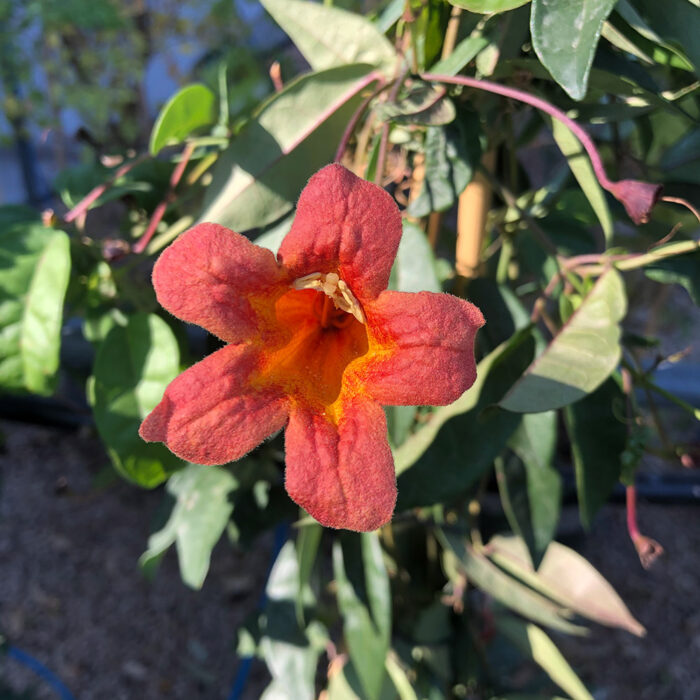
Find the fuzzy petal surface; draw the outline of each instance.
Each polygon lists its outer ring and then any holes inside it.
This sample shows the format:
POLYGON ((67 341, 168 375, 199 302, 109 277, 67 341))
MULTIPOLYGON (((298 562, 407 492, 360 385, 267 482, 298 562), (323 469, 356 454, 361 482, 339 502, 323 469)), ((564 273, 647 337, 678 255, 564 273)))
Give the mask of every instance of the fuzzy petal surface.
POLYGON ((337 272, 360 301, 374 298, 387 287, 391 270, 402 232, 402 224, 399 211, 391 196, 381 188, 358 177, 339 164, 332 164, 322 169, 312 177, 300 196, 294 221, 290 231, 284 239, 279 250, 278 257, 295 279, 316 272, 337 272))
POLYGON ((476 377, 476 366, 474 356, 474 342, 476 331, 485 323, 479 308, 464 300, 448 294, 427 292, 413 293, 384 291, 366 310, 372 334, 384 351, 379 353, 359 371, 367 393, 382 405, 446 405, 453 402, 472 385, 476 377))
POLYGON ((161 254, 153 270, 153 282, 159 303, 172 314, 183 320, 203 327, 227 342, 239 342, 253 339, 266 329, 257 310, 263 306, 266 298, 273 294, 286 277, 272 253, 251 243, 247 238, 216 224, 203 222, 183 234, 161 254))
POLYGON ((248 380, 256 371, 259 360, 256 349, 243 345, 227 345, 188 369, 170 383, 161 401, 143 422, 139 431, 142 438, 149 442, 162 441, 176 455, 190 462, 206 465, 221 464, 238 459, 262 442, 265 438, 283 427, 288 415, 288 401, 278 389, 257 387, 248 380))
POLYGON ((324 526, 359 531, 372 531, 390 520, 395 506, 397 491, 392 454, 388 444, 386 421, 383 410, 376 402, 359 397, 353 397, 346 400, 337 426, 322 413, 300 406, 292 409, 286 432, 286 488, 290 496, 324 526))

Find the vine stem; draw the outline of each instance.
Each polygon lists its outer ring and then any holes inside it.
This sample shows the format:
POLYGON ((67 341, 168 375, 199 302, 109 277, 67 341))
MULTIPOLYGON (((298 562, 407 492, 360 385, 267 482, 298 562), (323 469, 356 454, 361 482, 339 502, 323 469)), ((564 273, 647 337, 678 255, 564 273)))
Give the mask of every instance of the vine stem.
POLYGON ((162 201, 158 204, 153 213, 146 230, 139 240, 133 245, 132 252, 139 254, 143 252, 153 236, 167 209, 168 204, 174 199, 174 192, 182 177, 195 149, 195 143, 188 142, 182 152, 181 157, 171 176, 169 189, 162 201))
POLYGON ((631 540, 634 545, 642 565, 645 569, 649 569, 659 557, 664 554, 664 547, 656 541, 642 534, 639 529, 637 521, 636 498, 636 488, 634 485, 626 486, 626 511, 627 529, 631 540))
POLYGON ((566 125, 579 140, 590 159, 596 177, 601 186, 612 194, 622 203, 631 219, 638 224, 647 222, 652 209, 660 197, 662 185, 633 180, 612 181, 607 175, 599 153, 591 137, 576 121, 569 117, 561 110, 545 100, 522 90, 489 81, 466 76, 452 76, 441 74, 424 73, 419 76, 426 81, 460 85, 492 93, 528 104, 548 114, 566 125))

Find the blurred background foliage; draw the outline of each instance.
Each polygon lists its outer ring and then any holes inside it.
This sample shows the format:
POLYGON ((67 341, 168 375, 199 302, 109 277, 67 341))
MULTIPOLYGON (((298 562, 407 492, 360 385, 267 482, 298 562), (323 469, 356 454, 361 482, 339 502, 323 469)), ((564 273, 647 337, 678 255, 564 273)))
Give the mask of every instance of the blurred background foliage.
POLYGON ((201 588, 215 543, 223 536, 235 547, 250 547, 264 531, 275 529, 277 545, 263 600, 239 634, 240 686, 252 658, 263 659, 271 677, 264 698, 512 698, 593 697, 556 647, 559 634, 586 635, 589 623, 611 625, 641 636, 645 630, 604 578, 577 553, 557 540, 562 502, 576 498, 583 529, 615 490, 627 496, 629 535, 645 566, 663 550, 637 526, 635 474, 647 454, 661 457, 669 470, 698 463, 698 385, 697 318, 700 272, 696 217, 679 200, 698 202, 700 146, 698 90, 700 9, 693 0, 593 0, 583 3, 510 0, 262 1, 17 2, 0 0, 1 101, 7 138, 24 167, 27 202, 0 206, 0 386, 16 415, 95 428, 112 465, 100 478, 117 474, 143 488, 164 487, 165 516, 145 547, 140 566, 152 577, 165 550, 175 544, 184 583, 201 588), (290 502, 283 488, 283 441, 278 435, 238 463, 214 467, 184 464, 161 446, 141 442, 137 429, 175 375, 216 348, 218 340, 165 314, 156 303, 148 274, 159 252, 197 220, 219 221, 275 251, 290 225, 296 198, 311 174, 334 158, 393 193, 404 214, 404 234, 390 285, 402 291, 443 290, 468 298, 481 307, 488 322, 478 337, 479 376, 473 389, 448 407, 389 407, 387 416, 400 489, 395 520, 376 534, 326 532, 290 502), (610 177, 662 184, 667 200, 652 203, 648 221, 636 226, 596 174, 570 126, 521 102, 449 81, 462 75, 508 86, 551 103, 592 134, 610 177), (50 149, 55 177, 47 195, 36 184, 31 158, 38 141, 50 149), (675 323, 673 352, 654 331, 660 314, 675 323), (683 286, 685 306, 665 309, 666 285, 683 286), (516 672, 525 657, 540 670, 522 681, 516 672), (162 81, 173 82, 172 94, 153 99, 162 81))

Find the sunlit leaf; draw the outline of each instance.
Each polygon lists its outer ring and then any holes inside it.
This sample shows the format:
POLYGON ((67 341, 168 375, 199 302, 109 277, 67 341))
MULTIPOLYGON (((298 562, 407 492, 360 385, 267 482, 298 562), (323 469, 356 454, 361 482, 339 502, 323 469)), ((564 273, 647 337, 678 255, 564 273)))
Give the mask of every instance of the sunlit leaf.
POLYGON ((142 486, 150 488, 162 483, 171 473, 184 464, 161 443, 145 443, 137 433, 141 422, 160 401, 167 386, 179 373, 179 350, 177 341, 170 327, 155 314, 137 314, 130 317, 126 325, 113 325, 97 352, 88 393, 93 407, 96 426, 116 469, 124 476, 142 486))
POLYGON ((489 558, 502 568, 521 579, 535 590, 583 616, 598 623, 624 629, 638 636, 646 634, 643 626, 634 618, 625 604, 605 578, 584 558, 573 550, 557 542, 551 543, 537 571, 533 570, 525 544, 521 538, 496 536, 490 540, 486 548, 489 558))
POLYGON ((287 84, 284 89, 265 102, 257 114, 235 138, 218 160, 213 173, 213 181, 206 191, 204 210, 199 220, 216 222, 240 232, 271 223, 291 209, 301 190, 313 173, 332 159, 348 120, 361 100, 363 88, 372 82, 373 76, 367 76, 372 67, 365 65, 347 65, 303 76, 287 84))
POLYGON ((197 130, 215 124, 217 117, 217 102, 215 94, 207 87, 201 84, 193 84, 185 87, 180 90, 162 107, 151 132, 149 148, 151 154, 156 155, 165 146, 171 143, 178 143, 197 130))
POLYGON ((595 514, 607 500, 621 473, 622 457, 627 441, 627 428, 623 421, 625 410, 624 396, 617 382, 612 377, 596 391, 582 400, 568 407, 565 412, 566 425, 571 443, 572 454, 575 468, 580 517, 584 526, 589 527, 595 514))
POLYGON ((470 36, 461 41, 450 55, 434 64, 431 68, 431 73, 445 75, 456 75, 483 49, 490 44, 489 39, 483 36, 470 36))
POLYGON ((391 44, 372 22, 361 16, 344 10, 315 3, 296 0, 260 0, 262 4, 292 40, 312 68, 317 71, 353 63, 362 63, 372 65, 389 75, 396 69, 397 55, 391 44))
POLYGON ((167 490, 176 500, 168 522, 162 529, 149 537, 148 548, 140 559, 140 566, 147 567, 175 542, 181 575, 184 582, 195 590, 201 588, 209 568, 211 552, 226 528, 233 507, 229 499, 230 492, 236 488, 237 483, 231 473, 219 467, 190 464, 168 479, 167 490))
POLYGON ((604 193, 595 175, 589 159, 579 141, 565 124, 556 119, 551 119, 550 122, 554 138, 562 153, 566 158, 571 170, 599 220, 608 246, 611 244, 613 233, 613 222, 604 193))
MULTIPOLYGON (((69 239, 65 233, 34 223, 13 223, 0 227, 0 350, 0 387, 6 391, 25 391, 46 395, 52 393, 59 360, 64 299, 69 279, 71 264, 69 239)), ((5 209, 5 222, 16 221, 22 212, 15 211, 13 216, 5 209)))
POLYGON ((617 366, 621 353, 619 342, 621 333, 619 323, 626 311, 626 298, 624 284, 617 270, 611 269, 603 274, 567 323, 549 344, 545 350, 530 366, 501 402, 500 406, 510 411, 521 412, 540 412, 559 408, 579 400, 596 389, 617 366))
POLYGON ((589 74, 604 21, 614 7, 616 0, 586 0, 586 2, 559 2, 555 0, 533 0, 531 15, 531 31, 533 46, 537 55, 556 81, 573 98, 577 100, 583 99, 587 91, 589 74))
POLYGON ((450 4, 469 10, 471 12, 486 14, 504 12, 522 6, 530 0, 449 0, 450 4))
POLYGON ((592 696, 547 634, 535 625, 527 623, 512 617, 498 616, 496 620, 497 629, 513 643, 525 656, 529 657, 534 661, 548 674, 550 678, 566 692, 572 700, 594 700, 592 696))
POLYGON ((571 615, 566 609, 532 589, 496 566, 482 553, 470 546, 462 536, 448 531, 437 530, 438 538, 445 549, 444 555, 456 557, 456 564, 466 575, 468 581, 496 600, 524 617, 552 628, 572 634, 582 635, 587 633, 587 629, 569 622, 571 615))

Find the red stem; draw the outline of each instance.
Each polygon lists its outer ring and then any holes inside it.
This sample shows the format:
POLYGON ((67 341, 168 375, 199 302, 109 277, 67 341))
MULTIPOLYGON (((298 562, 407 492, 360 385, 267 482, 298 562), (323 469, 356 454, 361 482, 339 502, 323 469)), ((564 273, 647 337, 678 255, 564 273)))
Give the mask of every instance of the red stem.
POLYGON ((138 254, 142 253, 150 241, 155 232, 167 209, 168 204, 174 199, 174 191, 181 179, 188 163, 194 151, 195 147, 194 143, 188 142, 182 152, 180 161, 174 169, 170 179, 170 186, 166 195, 163 199, 157 206, 154 211, 145 232, 133 247, 132 251, 138 254))
POLYGON ((634 485, 626 487, 626 505, 627 527, 629 535, 634 543, 641 535, 637 524, 636 501, 636 489, 634 485))
POLYGON ((361 103, 352 116, 343 134, 334 158, 334 162, 340 162, 359 120, 367 108, 371 100, 375 98, 386 86, 386 82, 383 77, 379 77, 379 87, 361 103))

